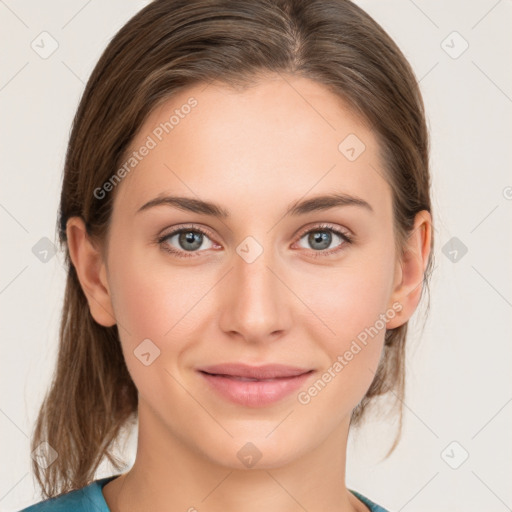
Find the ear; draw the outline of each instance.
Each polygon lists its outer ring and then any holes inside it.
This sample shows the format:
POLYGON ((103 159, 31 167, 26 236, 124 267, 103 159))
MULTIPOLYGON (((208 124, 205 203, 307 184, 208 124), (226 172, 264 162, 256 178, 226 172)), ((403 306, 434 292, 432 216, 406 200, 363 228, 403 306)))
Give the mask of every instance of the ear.
POLYGON ((116 324, 114 313, 111 301, 111 297, 106 276, 106 266, 101 253, 95 246, 90 239, 87 233, 84 221, 79 217, 71 217, 67 223, 66 229, 69 251, 71 260, 76 270, 80 283, 88 302, 91 314, 95 321, 102 326, 109 327, 116 324))
POLYGON ((387 322, 386 329, 392 329, 398 327, 408 321, 416 309, 421 297, 424 275, 431 249, 432 221, 430 213, 425 210, 416 213, 414 227, 407 241, 404 253, 396 264, 394 286, 390 300, 389 307, 396 302, 400 304, 402 308, 399 313, 387 322))

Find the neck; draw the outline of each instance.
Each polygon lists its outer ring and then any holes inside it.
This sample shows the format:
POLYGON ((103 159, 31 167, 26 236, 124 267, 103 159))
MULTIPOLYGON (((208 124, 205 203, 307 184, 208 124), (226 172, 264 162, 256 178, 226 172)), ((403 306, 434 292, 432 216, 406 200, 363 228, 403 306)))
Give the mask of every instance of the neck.
MULTIPOLYGON (((349 419, 319 446, 297 457, 282 457, 279 462, 265 462, 264 455, 253 467, 243 468, 220 464, 169 433, 168 429, 149 410, 143 403, 139 403, 139 421, 137 455, 133 466, 129 472, 107 484, 102 490, 111 512, 128 512, 144 510, 180 510, 191 512, 206 510, 210 512, 227 512, 243 510, 247 512, 317 512, 368 512, 367 508, 345 487, 345 475, 346 449, 349 419)), ((244 446, 244 442, 240 441, 238 446, 244 446)))

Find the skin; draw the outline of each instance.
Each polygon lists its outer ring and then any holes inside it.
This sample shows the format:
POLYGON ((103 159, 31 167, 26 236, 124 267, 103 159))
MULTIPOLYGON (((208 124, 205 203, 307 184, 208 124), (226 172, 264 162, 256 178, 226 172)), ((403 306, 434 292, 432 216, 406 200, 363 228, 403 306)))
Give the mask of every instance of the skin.
POLYGON ((239 360, 250 364, 283 363, 316 370, 303 389, 309 388, 348 348, 357 335, 398 302, 403 309, 386 323, 391 329, 408 321, 418 304, 430 248, 431 222, 429 212, 419 212, 402 258, 395 252, 391 189, 385 180, 375 135, 334 95, 318 83, 303 78, 270 76, 242 93, 219 84, 201 85, 182 91, 150 114, 130 147, 139 148, 157 125, 193 96, 199 103, 117 186, 107 246, 101 246, 88 238, 81 218, 70 218, 67 227, 70 253, 95 321, 104 326, 118 324, 125 361, 139 393, 139 428, 136 460, 132 469, 103 487, 104 496, 111 511, 160 510, 192 510, 261 512, 329 511, 348 512, 369 510, 345 486, 346 448, 350 415, 372 382, 384 346, 384 328, 306 405, 299 403, 296 392, 269 406, 255 409, 235 405, 211 391, 195 367, 239 360), (294 216, 283 215, 293 201, 340 191, 364 199, 374 211, 351 205, 294 216), (217 202, 231 214, 226 220, 162 205, 137 213, 139 207, 163 193, 217 202), (183 259, 164 251, 155 238, 189 222, 210 232, 196 252, 173 236, 162 243, 193 256, 183 259), (325 222, 355 237, 350 245, 334 234, 328 249, 342 248, 339 252, 325 257, 303 233, 325 222), (367 148, 351 163, 337 148, 341 141, 353 132, 367 148), (236 248, 249 235, 263 247, 263 253, 250 264, 237 254, 236 248), (160 356, 146 367, 133 352, 148 337, 160 350, 160 356), (254 468, 243 466, 236 453, 249 441, 263 454, 254 468))

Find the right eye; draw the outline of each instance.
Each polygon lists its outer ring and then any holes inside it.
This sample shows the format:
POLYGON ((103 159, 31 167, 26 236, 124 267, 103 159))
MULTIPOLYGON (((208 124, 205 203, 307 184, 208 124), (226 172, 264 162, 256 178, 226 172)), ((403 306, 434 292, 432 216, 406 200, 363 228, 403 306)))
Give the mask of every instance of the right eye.
MULTIPOLYGON (((186 254, 189 253, 198 252, 205 239, 210 239, 208 233, 204 230, 195 226, 193 227, 183 227, 172 231, 158 238, 158 242, 163 249, 172 254, 183 258, 194 257, 194 254, 186 254), (179 246, 171 245, 173 242, 179 246)), ((212 248, 212 245, 211 245, 204 250, 212 248)))

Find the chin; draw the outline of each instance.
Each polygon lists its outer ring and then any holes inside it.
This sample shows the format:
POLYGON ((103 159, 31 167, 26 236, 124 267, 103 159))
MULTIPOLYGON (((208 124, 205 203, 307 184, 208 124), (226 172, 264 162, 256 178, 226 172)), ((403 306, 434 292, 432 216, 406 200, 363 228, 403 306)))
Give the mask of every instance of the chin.
POLYGON ((265 434, 230 438, 229 441, 211 446, 205 453, 214 464, 219 465, 231 470, 239 470, 276 469, 290 464, 309 448, 302 443, 289 438, 287 439, 275 437, 275 439, 266 438, 267 432, 265 434), (297 445, 301 447, 300 452, 297 448, 297 445), (222 451, 217 450, 221 447, 222 451))

